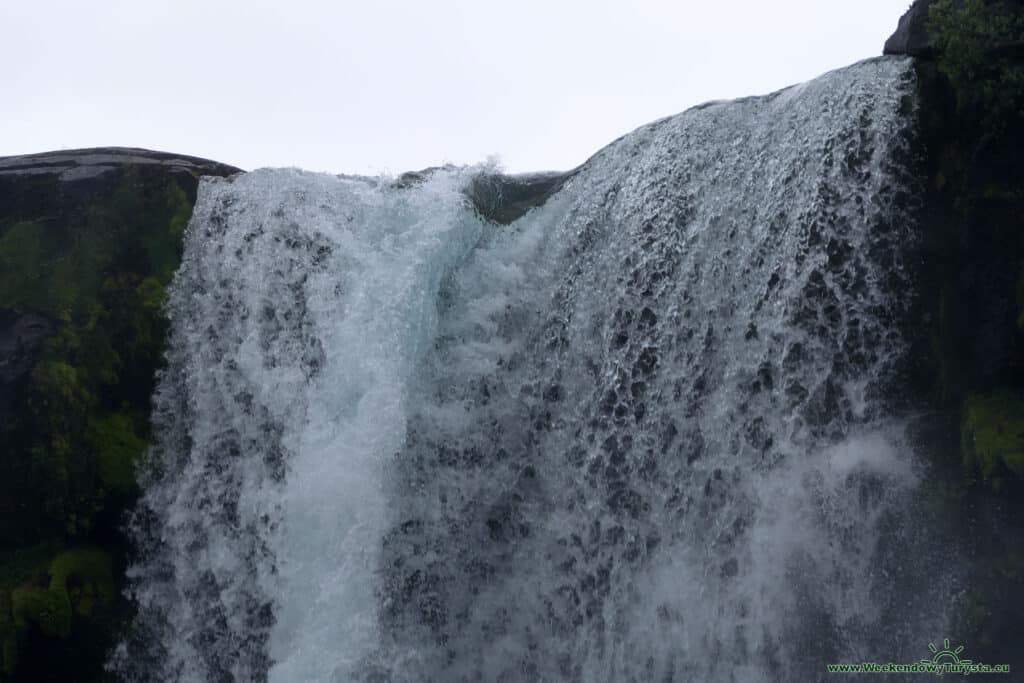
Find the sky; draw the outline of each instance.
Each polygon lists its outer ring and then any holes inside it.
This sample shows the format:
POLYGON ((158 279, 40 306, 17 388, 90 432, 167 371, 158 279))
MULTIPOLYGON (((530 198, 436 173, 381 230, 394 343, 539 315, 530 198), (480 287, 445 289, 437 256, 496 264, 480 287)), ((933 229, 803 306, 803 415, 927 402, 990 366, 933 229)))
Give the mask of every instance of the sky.
POLYGON ((0 0, 0 156, 93 146, 134 146, 211 158, 249 170, 265 166, 294 166, 333 173, 394 174, 444 163, 470 164, 496 158, 508 172, 572 169, 610 141, 643 124, 706 101, 767 93, 878 54, 910 0, 501 0, 281 0, 0 0))

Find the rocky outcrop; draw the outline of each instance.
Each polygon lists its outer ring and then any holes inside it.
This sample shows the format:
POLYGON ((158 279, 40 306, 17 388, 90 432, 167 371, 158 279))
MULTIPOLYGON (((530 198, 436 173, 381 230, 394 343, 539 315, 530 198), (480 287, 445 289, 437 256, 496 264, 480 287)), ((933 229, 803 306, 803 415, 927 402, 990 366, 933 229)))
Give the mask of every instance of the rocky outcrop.
POLYGON ((240 169, 204 159, 137 149, 103 148, 0 158, 0 681, 107 680, 102 665, 126 610, 120 597, 126 546, 120 530, 124 514, 137 494, 133 470, 148 441, 149 404, 156 370, 161 365, 166 324, 162 311, 164 291, 180 261, 184 228, 190 217, 201 175, 231 176, 240 169))
POLYGON ((896 30, 885 43, 883 53, 887 55, 907 55, 925 57, 934 55, 934 47, 927 28, 928 10, 935 0, 915 0, 912 5, 900 19, 896 30))
POLYGON ((543 205, 551 196, 560 190, 567 180, 576 174, 576 170, 563 173, 539 173, 514 175, 496 174, 482 174, 474 179, 466 192, 479 214, 486 219, 499 224, 508 224, 519 218, 532 208, 543 205))
MULTIPOLYGON (((78 226, 88 215, 107 200, 129 173, 141 191, 172 178, 193 202, 198 180, 203 175, 223 176, 241 172, 237 168, 205 159, 132 148, 98 148, 50 152, 18 156, 0 157, 0 240, 17 224, 32 223, 41 232, 58 232, 63 227, 78 226)), ((16 308, 4 308, 12 302, 0 301, 0 424, 9 423, 19 401, 18 394, 33 366, 42 342, 58 330, 54 316, 21 305, 16 308)), ((0 269, 17 269, 20 275, 32 278, 33 274, 21 264, 5 263, 4 250, 0 248, 0 269)), ((12 286, 11 278, 0 274, 0 281, 12 286)), ((18 232, 14 237, 29 237, 18 232)))
MULTIPOLYGON (((510 224, 531 209, 542 205, 578 172, 579 168, 566 172, 547 172, 520 174, 484 173, 475 176, 464 192, 479 215, 486 220, 502 225, 510 224)), ((433 173, 442 170, 452 170, 454 166, 444 166, 403 173, 393 184, 397 187, 411 187, 423 182, 433 173)))
POLYGON ((1019 549, 1024 543, 1024 236, 1019 227, 1024 209, 1024 166, 1017 151, 1024 146, 1023 91, 1016 76, 1021 63, 1013 48, 1022 43, 1024 5, 1019 2, 962 3, 939 22, 940 43, 926 31, 927 8, 937 3, 918 0, 900 23, 900 28, 886 45, 886 52, 916 55, 918 143, 914 156, 920 160, 922 251, 917 273, 920 308, 913 357, 918 360, 917 383, 929 397, 938 431, 917 443, 947 492, 941 498, 951 518, 959 520, 954 536, 965 541, 961 553, 972 560, 965 568, 964 583, 973 587, 960 637, 983 646, 985 661, 1010 661, 1019 656, 1018 636, 1024 626, 1020 605, 1024 599, 1024 565, 1019 560, 1019 549), (935 45, 958 45, 960 49, 938 50, 935 45))
POLYGON ((242 170, 222 163, 201 158, 136 148, 118 147, 65 150, 4 157, 0 157, 0 178, 19 176, 57 175, 62 182, 73 182, 92 178, 119 171, 126 166, 141 166, 159 168, 164 174, 189 175, 195 178, 205 175, 226 176, 242 170))
POLYGON ((79 208, 90 201, 101 199, 106 191, 113 187, 126 172, 134 173, 137 181, 159 178, 174 178, 193 198, 199 177, 206 175, 225 176, 240 172, 238 168, 210 160, 141 149, 112 147, 58 151, 18 156, 0 157, 0 222, 13 216, 48 216, 63 206, 79 208))

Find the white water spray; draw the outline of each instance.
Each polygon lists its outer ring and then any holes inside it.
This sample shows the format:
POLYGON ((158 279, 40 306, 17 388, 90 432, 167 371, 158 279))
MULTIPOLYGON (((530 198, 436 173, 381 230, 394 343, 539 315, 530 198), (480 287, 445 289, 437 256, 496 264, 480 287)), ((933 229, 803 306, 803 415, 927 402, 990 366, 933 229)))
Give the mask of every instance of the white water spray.
POLYGON ((415 188, 290 171, 263 171, 203 184, 171 300, 171 355, 157 398, 158 445, 135 529, 144 555, 132 571, 141 612, 135 639, 123 646, 117 666, 137 679, 315 681, 731 681, 824 679, 826 662, 872 651, 894 659, 918 646, 915 630, 944 624, 943 594, 950 574, 927 572, 928 543, 915 535, 913 494, 921 476, 906 438, 898 377, 907 357, 898 323, 913 285, 902 263, 916 239, 907 155, 913 73, 907 60, 879 58, 766 97, 707 105, 644 127, 604 148, 544 205, 507 227, 484 224, 461 194, 473 172, 437 172, 415 188), (913 598, 899 591, 932 580, 913 598))

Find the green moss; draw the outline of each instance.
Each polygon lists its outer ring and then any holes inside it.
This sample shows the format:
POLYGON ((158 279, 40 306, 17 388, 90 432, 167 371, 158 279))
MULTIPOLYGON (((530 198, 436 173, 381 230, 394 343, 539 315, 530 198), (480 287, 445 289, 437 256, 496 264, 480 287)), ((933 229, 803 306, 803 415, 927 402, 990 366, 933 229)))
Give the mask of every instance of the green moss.
POLYGON ((0 305, 36 309, 61 320, 96 303, 105 272, 113 268, 118 272, 135 272, 154 276, 163 284, 169 282, 180 261, 184 228, 191 215, 192 205, 186 192, 173 178, 147 192, 142 191, 133 174, 127 173, 107 201, 93 203, 85 212, 84 225, 80 216, 68 216, 64 221, 51 217, 19 221, 0 230, 0 305))
POLYGON ((78 369, 64 362, 57 360, 47 360, 36 366, 33 375, 33 381, 42 396, 41 400, 45 405, 55 407, 58 411, 65 413, 69 411, 78 412, 87 407, 92 401, 91 394, 82 384, 78 369))
POLYGON ((0 628, 7 627, 5 634, 9 637, 11 625, 16 633, 34 625, 40 628, 44 635, 63 638, 70 634, 72 615, 91 616, 96 606, 110 604, 114 594, 113 564, 109 554, 95 549, 62 552, 50 561, 46 574, 50 577, 47 585, 29 583, 18 586, 9 592, 4 590, 4 601, 10 605, 0 623, 0 628))
POLYGON ((45 569, 57 548, 51 545, 38 546, 0 553, 0 640, 2 644, 3 670, 8 674, 12 673, 17 664, 18 630, 13 612, 13 594, 16 589, 24 585, 38 585, 46 579, 45 569))
POLYGON ((92 549, 66 552, 56 557, 50 565, 51 582, 50 591, 64 597, 72 607, 74 613, 84 617, 91 616, 95 606, 109 604, 113 598, 114 592, 112 561, 108 554, 99 550, 92 549))
POLYGON ((136 290, 142 310, 149 314, 158 313, 163 305, 166 296, 164 287, 159 280, 153 277, 148 277, 142 281, 136 290))
POLYGON ((47 271, 39 267, 45 261, 48 253, 52 253, 52 248, 46 237, 45 225, 41 222, 23 221, 15 224, 4 232, 0 239, 0 300, 11 306, 22 306, 44 310, 49 309, 46 293, 47 271))
POLYGON ((133 469, 149 438, 149 411, 156 370, 162 365, 167 326, 163 310, 165 290, 181 260, 183 234, 192 212, 195 186, 148 166, 127 166, 106 176, 102 186, 85 194, 52 179, 31 188, 31 201, 17 202, 0 213, 0 307, 35 310, 53 318, 59 331, 42 344, 15 414, 0 427, 0 441, 7 448, 0 463, 0 639, 4 674, 16 680, 65 680, 70 670, 76 680, 103 680, 102 660, 123 606, 117 600, 119 579, 111 569, 124 558, 119 523, 138 492, 133 469), (98 544, 105 550, 67 551, 69 544, 98 544), (39 653, 53 652, 52 661, 39 659, 39 653))
POLYGON ((58 319, 66 318, 74 308, 88 304, 90 292, 97 287, 103 269, 109 265, 111 245, 108 237, 100 235, 67 234, 67 230, 53 221, 18 222, 0 238, 0 300, 6 306, 30 308, 44 312, 58 319))
POLYGON ((49 637, 66 638, 71 632, 72 607, 66 591, 53 591, 46 587, 32 586, 24 586, 14 590, 12 594, 12 611, 17 631, 25 631, 32 625, 38 627, 42 634, 49 637))
POLYGON ((967 540, 966 553, 972 558, 963 581, 973 588, 958 601, 955 618, 965 637, 1001 660, 1014 651, 1022 623, 1017 605, 1024 588, 1023 564, 1014 554, 1022 545, 1018 525, 1024 469, 1024 334, 1024 233, 1020 229, 1020 216, 1024 214, 1024 169, 1016 153, 1024 139, 1020 105, 1024 88, 992 89, 1015 70, 998 39, 994 21, 1021 15, 1021 2, 936 0, 930 29, 939 47, 935 59, 924 57, 914 60, 919 98, 918 116, 924 195, 921 224, 926 253, 917 290, 922 299, 920 339, 913 358, 921 360, 918 381, 931 399, 939 426, 933 439, 920 445, 936 476, 950 484, 926 495, 941 525, 967 540))
POLYGON ((109 604, 114 594, 112 564, 109 555, 97 550, 81 550, 62 553, 53 559, 49 568, 50 580, 48 586, 24 585, 16 588, 10 593, 11 613, 15 634, 8 633, 5 642, 34 626, 45 636, 53 638, 67 638, 71 633, 73 614, 85 617, 91 616, 97 604, 109 604))
POLYGON ((166 236, 162 239, 151 242, 150 257, 154 265, 153 272, 157 274, 161 282, 168 283, 180 261, 184 232, 192 213, 192 204, 182 188, 176 183, 168 183, 165 195, 166 209, 171 215, 166 236))
MULTIPOLYGON (((163 312, 165 289, 180 261, 184 228, 191 214, 191 199, 175 179, 141 183, 133 171, 127 171, 107 197, 59 218, 10 223, 0 234, 0 306, 22 306, 42 311, 60 322, 59 333, 45 342, 27 389, 27 408, 5 431, 13 456, 0 465, 0 499, 6 498, 32 522, 21 527, 31 543, 43 536, 81 537, 95 530, 97 514, 112 506, 124 506, 135 492, 134 463, 148 440, 148 411, 155 370, 161 365, 167 325, 163 312)), ((4 528, 19 529, 13 521, 4 528)))
POLYGON ((998 137, 1017 119, 1024 116, 1024 63, 1017 57, 1024 40, 1024 14, 1019 3, 1002 0, 936 0, 929 9, 929 29, 940 55, 938 64, 941 72, 947 76, 955 92, 959 109, 979 112, 989 137, 998 137))
POLYGON ((108 413, 90 418, 88 425, 86 438, 98 456, 100 481, 107 487, 118 492, 129 492, 135 489, 135 464, 148 443, 136 433, 133 421, 128 415, 121 413, 108 413))
POLYGON ((0 642, 2 646, 2 671, 9 677, 17 672, 20 646, 35 637, 63 640, 71 636, 76 620, 92 618, 111 605, 115 596, 115 583, 112 557, 104 551, 94 548, 58 551, 51 545, 42 545, 32 548, 0 555, 0 642))
POLYGON ((967 465, 978 470, 983 478, 992 481, 995 486, 1000 487, 1002 478, 1008 474, 1019 478, 1024 477, 1024 402, 1019 395, 1008 391, 999 391, 988 394, 969 395, 964 404, 961 429, 962 452, 967 465))

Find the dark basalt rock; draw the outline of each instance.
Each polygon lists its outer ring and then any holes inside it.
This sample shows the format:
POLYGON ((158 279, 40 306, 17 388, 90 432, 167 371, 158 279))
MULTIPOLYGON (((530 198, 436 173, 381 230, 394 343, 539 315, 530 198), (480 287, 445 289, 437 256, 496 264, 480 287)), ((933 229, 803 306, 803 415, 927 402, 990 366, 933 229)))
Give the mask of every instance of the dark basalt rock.
POLYGON ((58 174, 62 182, 71 182, 99 176, 127 165, 135 165, 159 167, 165 172, 175 174, 188 174, 197 178, 203 175, 227 176, 242 170, 219 162, 196 157, 148 150, 139 148, 111 147, 54 151, 16 156, 0 157, 0 178, 15 175, 35 175, 58 174))
MULTIPOLYGON (((929 2, 918 0, 900 23, 900 28, 886 45, 886 52, 927 57, 916 59, 918 124, 914 155, 920 162, 921 197, 918 218, 923 233, 917 274, 918 310, 907 333, 918 365, 909 379, 936 412, 914 422, 912 440, 936 471, 938 489, 946 486, 951 493, 941 499, 954 537, 963 540, 962 557, 970 558, 962 581, 977 588, 969 600, 970 617, 958 632, 966 642, 987 642, 986 661, 1009 661, 1020 655, 1017 635, 1024 626, 1020 608, 1024 594, 1024 571, 1000 571, 1024 541, 1024 472, 1021 446, 1024 381, 1024 235, 1019 228, 1024 206, 1024 169, 1018 152, 1024 145, 1024 133, 1018 107, 992 108, 976 92, 1000 92, 1010 101, 1017 95, 1004 77, 1013 67, 1018 44, 993 45, 984 51, 986 63, 971 83, 952 81, 934 58, 943 59, 929 43, 925 27, 929 2)), ((1007 12, 1021 12, 1020 2, 998 3, 1007 12)))
POLYGON ((928 10, 934 0, 916 0, 900 19, 896 30, 884 44, 883 55, 908 55, 922 57, 929 57, 934 55, 935 49, 927 28, 928 10))
POLYGON ((32 368, 36 351, 44 340, 56 332, 56 324, 46 316, 36 313, 0 308, 0 424, 9 420, 15 392, 32 368))
POLYGON ((78 205, 101 198, 129 168, 142 180, 163 176, 176 179, 193 201, 199 178, 204 175, 227 176, 238 173, 241 169, 210 160, 136 148, 111 147, 56 151, 17 156, 0 157, 0 221, 14 217, 29 219, 52 214, 57 204, 78 205))
MULTIPOLYGON (((579 168, 566 172, 546 172, 510 175, 498 173, 484 173, 475 177, 466 190, 467 197, 481 217, 496 224, 506 225, 518 219, 531 209, 542 205, 555 193, 577 172, 579 168)), ((454 170, 454 166, 448 165, 403 173, 394 183, 395 187, 406 188, 415 186, 425 181, 433 173, 443 170, 454 170)))
POLYGON ((184 233, 202 175, 231 176, 240 169, 199 158, 128 148, 100 148, 0 157, 0 644, 0 678, 6 683, 52 680, 109 681, 103 662, 129 612, 123 593, 127 544, 121 532, 123 517, 136 495, 134 468, 149 439, 148 419, 155 371, 160 366, 167 324, 161 309, 165 290, 180 261, 184 233), (89 586, 90 604, 86 607, 63 591, 85 595, 85 580, 93 580, 103 574, 102 590, 89 586), (49 585, 55 571, 68 578, 68 585, 49 585), (54 613, 52 604, 68 606, 54 613))
POLYGON ((486 219, 499 224, 508 224, 519 218, 531 209, 542 205, 566 183, 578 171, 574 170, 563 173, 539 173, 515 175, 493 174, 484 174, 475 178, 468 191, 469 197, 479 213, 486 219))
MULTIPOLYGON (((108 202, 116 189, 127 180, 142 193, 171 179, 186 193, 189 203, 194 202, 199 179, 203 175, 227 176, 241 172, 239 168, 200 158, 135 148, 113 147, 56 151, 17 156, 0 157, 0 238, 19 221, 31 222, 47 231, 81 234, 85 217, 108 202)), ((0 425, 8 419, 18 400, 14 393, 34 364, 35 354, 43 340, 56 332, 56 324, 46 311, 33 310, 22 302, 0 300, 0 425)), ((0 254, 0 268, 26 264, 7 264, 0 254)), ((62 254, 53 254, 54 259, 60 259, 62 254)), ((42 277, 43 273, 35 273, 33 277, 42 277)))

